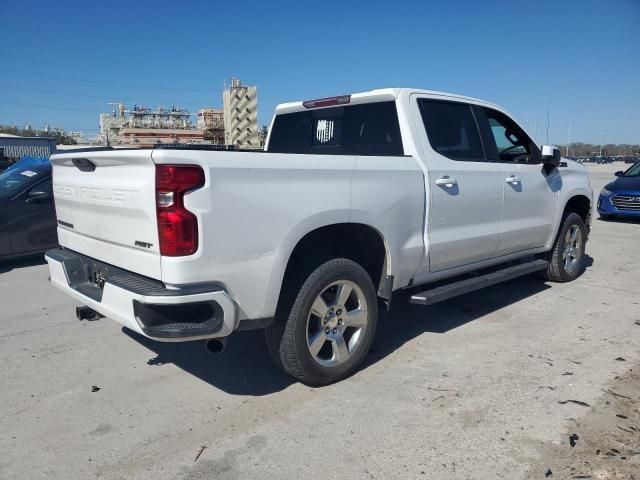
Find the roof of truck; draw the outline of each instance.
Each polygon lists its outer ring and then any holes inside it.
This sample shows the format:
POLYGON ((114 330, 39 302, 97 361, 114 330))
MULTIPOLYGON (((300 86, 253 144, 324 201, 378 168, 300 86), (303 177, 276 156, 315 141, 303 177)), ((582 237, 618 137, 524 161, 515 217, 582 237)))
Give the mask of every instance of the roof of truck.
MULTIPOLYGON (((282 113, 302 110, 315 107, 304 107, 308 103, 333 99, 343 99, 348 97, 350 99, 342 103, 335 103, 335 105, 351 103, 365 103, 373 101, 394 100, 404 93, 432 95, 446 99, 459 100, 481 104, 502 110, 499 106, 489 102, 471 97, 445 92, 432 90, 402 87, 404 88, 384 88, 349 94, 345 94, 337 97, 329 97, 318 99, 283 103, 276 106, 276 113, 282 113)), ((321 105, 325 107, 331 105, 321 105)))

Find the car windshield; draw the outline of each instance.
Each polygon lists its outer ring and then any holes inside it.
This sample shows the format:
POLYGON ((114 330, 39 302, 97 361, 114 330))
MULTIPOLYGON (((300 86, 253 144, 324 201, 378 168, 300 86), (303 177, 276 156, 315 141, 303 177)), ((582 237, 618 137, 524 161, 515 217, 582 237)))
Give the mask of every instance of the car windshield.
POLYGON ((0 197, 10 196, 15 194, 30 184, 35 180, 35 177, 41 178, 45 172, 42 167, 38 168, 33 165, 25 165, 19 168, 17 164, 8 170, 0 174, 0 197))
POLYGON ((637 162, 624 173, 625 178, 626 177, 636 177, 640 176, 640 162, 637 162))

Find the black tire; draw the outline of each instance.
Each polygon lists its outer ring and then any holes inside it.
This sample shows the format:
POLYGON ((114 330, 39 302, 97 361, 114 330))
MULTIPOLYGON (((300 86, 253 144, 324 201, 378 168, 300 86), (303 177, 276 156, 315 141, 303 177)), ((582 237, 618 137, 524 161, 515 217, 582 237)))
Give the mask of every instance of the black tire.
MULTIPOLYGON (((375 334, 378 312, 376 291, 369 275, 360 265, 348 259, 336 258, 325 262, 313 270, 305 280, 297 282, 297 292, 293 292, 295 296, 291 308, 277 313, 274 323, 266 329, 266 339, 269 352, 276 362, 288 373, 303 383, 312 386, 327 385, 343 379, 352 373, 362 362, 370 349, 375 334), (357 340, 357 344, 345 362, 332 366, 322 365, 313 357, 308 346, 309 326, 308 321, 314 301, 333 284, 341 281, 351 282, 358 287, 366 302, 366 327, 361 331, 362 338, 357 340)), ((296 290, 296 286, 290 283, 288 287, 296 290)), ((332 349, 333 344, 327 339, 332 349)))
POLYGON ((558 234, 551 251, 547 253, 546 258, 549 262, 549 266, 544 273, 545 278, 550 281, 559 282, 567 282, 572 281, 579 277, 584 271, 584 256, 587 237, 587 229, 582 218, 578 214, 571 212, 566 212, 563 216, 562 222, 558 234), (579 250, 580 255, 576 269, 566 268, 563 253, 567 245, 566 239, 567 233, 574 225, 580 231, 581 237, 581 242, 579 250))

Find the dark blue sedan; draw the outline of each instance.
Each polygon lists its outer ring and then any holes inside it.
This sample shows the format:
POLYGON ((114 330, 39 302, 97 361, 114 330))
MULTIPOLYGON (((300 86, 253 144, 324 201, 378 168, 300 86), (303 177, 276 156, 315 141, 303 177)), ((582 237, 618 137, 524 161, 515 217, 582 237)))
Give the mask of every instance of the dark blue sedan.
POLYGON ((23 256, 27 256, 39 254, 57 245, 56 219, 53 201, 51 173, 51 165, 47 159, 26 158, 19 161, 0 174, 0 261, 23 256))
POLYGON ((597 206, 598 212, 601 218, 605 219, 617 216, 626 216, 640 218, 640 162, 637 162, 625 172, 620 171, 615 173, 618 178, 608 184, 601 190, 597 206))

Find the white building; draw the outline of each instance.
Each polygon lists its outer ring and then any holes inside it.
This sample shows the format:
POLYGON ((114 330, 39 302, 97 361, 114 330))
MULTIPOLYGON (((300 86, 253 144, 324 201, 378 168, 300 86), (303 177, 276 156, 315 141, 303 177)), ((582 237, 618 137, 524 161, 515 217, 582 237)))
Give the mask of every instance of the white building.
POLYGON ((224 123, 225 129, 225 144, 237 145, 241 148, 259 148, 260 143, 258 133, 257 104, 257 86, 244 86, 239 79, 232 79, 231 86, 223 91, 223 97, 224 123))
POLYGON ((98 141, 104 144, 111 145, 120 143, 120 130, 124 127, 125 119, 123 116, 116 117, 115 110, 112 114, 106 113, 101 113, 99 117, 100 127, 100 133, 98 137, 98 141))

